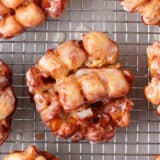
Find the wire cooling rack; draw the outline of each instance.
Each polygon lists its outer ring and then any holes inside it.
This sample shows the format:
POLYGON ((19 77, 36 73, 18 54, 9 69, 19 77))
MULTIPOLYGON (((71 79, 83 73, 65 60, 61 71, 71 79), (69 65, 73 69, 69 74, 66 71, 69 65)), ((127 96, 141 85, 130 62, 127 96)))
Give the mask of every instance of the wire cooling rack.
POLYGON ((18 105, 12 121, 12 130, 7 141, 0 149, 0 160, 1 160, 5 154, 15 149, 24 149, 29 144, 33 144, 37 145, 39 149, 46 150, 57 155, 62 160, 149 160, 153 159, 154 155, 160 153, 160 125, 158 116, 156 116, 150 104, 145 100, 143 92, 144 87, 147 83, 149 78, 146 61, 146 47, 151 43, 160 39, 160 30, 156 27, 145 26, 141 21, 139 15, 127 13, 123 11, 119 1, 113 0, 70 0, 68 7, 63 16, 58 20, 53 20, 49 19, 38 28, 29 30, 19 36, 12 39, 0 42, 0 57, 9 64, 13 72, 13 84, 18 100, 18 105), (81 33, 90 30, 96 30, 108 33, 118 44, 120 48, 120 61, 123 65, 125 67, 132 70, 135 75, 135 83, 130 97, 134 100, 135 105, 131 119, 131 126, 127 129, 118 129, 115 138, 109 142, 104 144, 90 144, 85 141, 78 143, 73 143, 68 140, 64 140, 53 137, 51 133, 47 130, 41 122, 39 116, 35 110, 35 106, 30 101, 25 84, 25 73, 29 67, 35 63, 36 61, 47 49, 56 47, 64 38, 69 39, 77 38, 81 33))

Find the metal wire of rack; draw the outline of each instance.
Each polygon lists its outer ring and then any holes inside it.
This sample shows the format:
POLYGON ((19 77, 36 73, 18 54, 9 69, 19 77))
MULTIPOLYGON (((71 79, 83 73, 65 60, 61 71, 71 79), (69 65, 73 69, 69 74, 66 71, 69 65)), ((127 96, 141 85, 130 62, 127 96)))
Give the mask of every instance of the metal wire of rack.
POLYGON ((138 14, 131 14, 123 11, 118 0, 70 0, 70 3, 62 18, 55 20, 49 19, 38 28, 28 30, 23 34, 9 40, 2 40, 0 43, 0 58, 9 64, 13 72, 13 84, 18 100, 18 105, 12 120, 12 130, 7 141, 0 149, 0 159, 2 159, 6 153, 16 149, 22 150, 29 144, 33 144, 37 145, 39 149, 46 150, 52 153, 54 153, 63 160, 117 160, 150 160, 154 158, 152 157, 160 152, 160 125, 158 116, 156 116, 150 104, 145 100, 143 92, 144 87, 147 83, 149 78, 146 59, 146 49, 147 45, 160 39, 160 29, 157 27, 145 26, 142 22, 138 14), (56 47, 59 42, 59 36, 65 34, 67 39, 74 39, 76 35, 89 29, 106 32, 117 42, 120 48, 120 61, 124 67, 131 69, 135 75, 135 83, 130 97, 134 100, 135 106, 132 112, 131 125, 128 129, 118 129, 115 137, 110 142, 102 144, 90 144, 86 141, 82 141, 79 143, 73 143, 68 140, 65 140, 53 137, 51 133, 44 126, 41 122, 39 116, 35 110, 35 106, 30 101, 25 84, 25 73, 29 67, 35 63, 39 56, 41 56, 47 49, 56 47))

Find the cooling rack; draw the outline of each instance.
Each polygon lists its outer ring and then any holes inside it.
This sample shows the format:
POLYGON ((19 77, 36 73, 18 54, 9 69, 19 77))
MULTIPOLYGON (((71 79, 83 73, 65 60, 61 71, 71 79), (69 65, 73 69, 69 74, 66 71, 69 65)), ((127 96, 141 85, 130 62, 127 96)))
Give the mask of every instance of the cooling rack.
POLYGON ((68 7, 63 16, 58 20, 49 19, 38 28, 29 30, 18 37, 0 42, 0 57, 9 64, 13 72, 13 84, 18 100, 18 105, 12 121, 12 130, 7 141, 0 149, 0 159, 2 159, 5 154, 15 149, 24 149, 29 144, 33 144, 37 145, 39 149, 46 150, 57 155, 62 160, 149 160, 153 159, 154 155, 160 153, 160 125, 158 116, 156 116, 150 104, 144 99, 143 89, 149 79, 146 60, 146 47, 151 43, 160 39, 160 31, 158 27, 145 26, 141 21, 139 15, 127 13, 123 11, 118 0, 70 0, 68 7), (25 80, 24 75, 28 68, 36 62, 36 61, 47 49, 56 47, 59 43, 65 39, 72 39, 80 37, 81 33, 85 32, 90 30, 96 30, 108 33, 118 44, 120 48, 120 61, 123 65, 125 67, 132 70, 135 75, 135 83, 130 97, 134 100, 135 106, 131 118, 132 119, 130 128, 124 129, 118 129, 115 137, 110 142, 102 144, 90 144, 85 141, 78 143, 73 143, 68 140, 64 140, 53 137, 51 133, 47 130, 41 122, 34 105, 30 101, 25 84, 25 80))

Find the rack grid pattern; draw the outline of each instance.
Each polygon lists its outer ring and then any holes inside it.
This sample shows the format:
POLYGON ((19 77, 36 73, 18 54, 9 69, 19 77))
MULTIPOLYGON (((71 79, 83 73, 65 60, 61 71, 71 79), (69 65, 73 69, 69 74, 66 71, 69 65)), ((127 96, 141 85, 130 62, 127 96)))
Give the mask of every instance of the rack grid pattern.
POLYGON ((160 125, 158 116, 156 116, 152 107, 145 99, 143 91, 144 87, 148 82, 149 76, 147 68, 146 47, 153 42, 160 40, 160 29, 157 27, 145 26, 141 21, 139 14, 131 14, 124 11, 123 10, 118 0, 70 0, 68 7, 63 16, 58 20, 49 19, 38 28, 30 29, 24 33, 12 39, 0 41, 0 58, 11 66, 13 73, 13 84, 18 100, 18 105, 16 110, 12 119, 12 130, 7 141, 0 149, 0 159, 2 159, 5 154, 15 149, 22 150, 29 144, 35 144, 40 150, 47 150, 52 153, 55 153, 61 160, 144 160, 151 160, 156 154, 160 153, 160 125), (120 61, 123 65, 125 67, 132 70, 135 75, 135 83, 130 97, 134 100, 135 106, 132 112, 132 117, 131 126, 126 129, 118 129, 115 137, 110 142, 103 144, 91 144, 86 141, 82 141, 79 143, 73 143, 69 140, 65 140, 53 137, 49 130, 42 124, 33 104, 30 101, 25 84, 25 74, 28 68, 36 62, 36 61, 47 49, 56 47, 59 43, 65 39, 72 39, 76 38, 83 33, 90 30, 96 30, 105 32, 109 34, 109 36, 117 42, 120 48, 120 61))

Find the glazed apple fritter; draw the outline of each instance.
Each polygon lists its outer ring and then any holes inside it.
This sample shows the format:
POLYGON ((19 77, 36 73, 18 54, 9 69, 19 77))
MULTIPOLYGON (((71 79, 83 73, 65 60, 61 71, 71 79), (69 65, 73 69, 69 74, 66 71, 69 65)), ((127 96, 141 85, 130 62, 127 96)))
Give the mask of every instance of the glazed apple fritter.
POLYGON ((156 42, 153 44, 154 45, 148 46, 147 51, 148 61, 148 65, 151 75, 151 77, 155 76, 159 74, 160 74, 160 43, 156 42))
POLYGON ((11 86, 10 82, 11 78, 11 73, 9 68, 1 59, 0 61, 0 145, 7 139, 10 129, 11 116, 12 114, 15 109, 15 104, 16 102, 12 87, 11 86))
POLYGON ((111 64, 116 62, 118 55, 118 48, 116 44, 103 33, 99 32, 91 32, 84 35, 82 41, 69 41, 62 44, 56 49, 50 50, 43 56, 39 60, 36 65, 29 69, 26 75, 28 89, 36 105, 37 110, 40 114, 42 120, 52 131, 56 135, 65 138, 70 138, 75 141, 86 139, 93 142, 97 142, 106 141, 115 135, 115 127, 124 127, 129 125, 130 119, 130 112, 133 106, 133 102, 126 98, 132 86, 133 80, 133 75, 130 71, 118 68, 111 64))
POLYGON ((151 81, 148 85, 148 86, 145 87, 145 93, 146 97, 148 100, 148 101, 157 106, 157 111, 160 115, 160 105, 159 107, 160 103, 160 43, 157 42, 147 48, 148 64, 151 75, 151 81))
POLYGON ((22 32, 27 28, 39 26, 46 18, 49 14, 50 15, 54 18, 55 18, 59 17, 62 13, 68 1, 64 0, 17 0, 1 0, 0 3, 0 15, 2 18, 0 21, 0 38, 9 38, 14 36, 22 32))
POLYGON ((145 24, 154 25, 160 25, 160 1, 158 0, 122 0, 121 4, 124 8, 124 10, 131 12, 137 12, 141 15, 143 20, 145 24))
POLYGON ((43 151, 38 151, 35 146, 29 145, 31 146, 29 146, 23 151, 14 151, 11 153, 10 153, 6 156, 5 156, 3 160, 58 160, 58 158, 57 158, 53 155, 47 152, 43 151))
POLYGON ((63 12, 67 5, 68 1, 69 0, 41 0, 41 5, 42 7, 48 15, 49 15, 53 18, 57 18, 61 16, 63 12))
POLYGON ((160 160, 160 155, 157 155, 154 160, 160 160))

